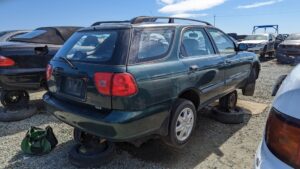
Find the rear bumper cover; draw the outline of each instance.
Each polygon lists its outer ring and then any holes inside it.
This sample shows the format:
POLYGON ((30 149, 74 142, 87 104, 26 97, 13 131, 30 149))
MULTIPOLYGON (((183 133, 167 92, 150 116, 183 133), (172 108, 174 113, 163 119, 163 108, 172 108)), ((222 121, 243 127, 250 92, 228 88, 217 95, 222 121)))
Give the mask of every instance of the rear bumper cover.
POLYGON ((276 57, 279 62, 287 64, 299 63, 300 61, 300 51, 299 54, 294 54, 294 53, 292 54, 284 52, 282 52, 278 51, 277 53, 276 51, 276 57))
POLYGON ((275 156, 271 153, 266 144, 265 141, 262 141, 262 142, 259 146, 256 153, 255 158, 255 169, 277 169, 275 168, 282 169, 292 169, 292 168, 280 160, 275 156))
POLYGON ((41 88, 41 80, 45 75, 45 68, 33 68, 31 69, 0 69, 0 88, 4 90, 35 90, 41 88))
POLYGON ((147 109, 142 111, 137 111, 127 112, 115 110, 108 112, 100 112, 102 111, 92 107, 87 107, 83 105, 75 105, 72 103, 56 98, 49 93, 46 93, 42 99, 47 103, 47 110, 51 113, 57 118, 62 121, 76 128, 78 128, 84 131, 112 141, 128 141, 135 140, 147 135, 156 134, 160 134, 163 129, 166 128, 164 124, 168 124, 169 116, 169 108, 167 104, 161 104, 147 109))

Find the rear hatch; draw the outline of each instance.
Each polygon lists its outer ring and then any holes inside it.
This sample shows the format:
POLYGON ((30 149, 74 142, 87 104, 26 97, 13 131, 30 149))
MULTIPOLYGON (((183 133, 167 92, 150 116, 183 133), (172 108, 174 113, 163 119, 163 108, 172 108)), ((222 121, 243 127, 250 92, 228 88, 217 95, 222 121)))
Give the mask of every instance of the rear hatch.
POLYGON ((87 104, 99 108, 112 109, 112 100, 110 84, 112 80, 111 78, 117 73, 126 72, 126 58, 127 56, 130 33, 130 29, 98 30, 91 29, 93 30, 83 30, 74 34, 59 51, 52 60, 48 66, 47 71, 47 75, 49 91, 56 96, 72 102, 72 103, 87 104))

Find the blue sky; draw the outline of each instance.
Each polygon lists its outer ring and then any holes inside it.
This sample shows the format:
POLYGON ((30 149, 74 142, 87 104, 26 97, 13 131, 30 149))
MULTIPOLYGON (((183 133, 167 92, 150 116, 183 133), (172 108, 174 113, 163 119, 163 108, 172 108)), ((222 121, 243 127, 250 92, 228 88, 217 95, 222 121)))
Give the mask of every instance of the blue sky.
POLYGON ((279 24, 280 28, 280 33, 287 33, 300 32, 300 24, 299 20, 300 14, 300 0, 105 0, 15 0, 0 0, 0 19, 1 23, 0 30, 21 29, 32 29, 43 26, 58 26, 62 25, 87 26, 91 25, 94 21, 109 20, 126 20, 139 15, 152 15, 171 16, 190 17, 205 20, 213 23, 213 16, 216 15, 216 26, 226 32, 236 32, 242 34, 250 34, 254 25, 269 24, 279 24))

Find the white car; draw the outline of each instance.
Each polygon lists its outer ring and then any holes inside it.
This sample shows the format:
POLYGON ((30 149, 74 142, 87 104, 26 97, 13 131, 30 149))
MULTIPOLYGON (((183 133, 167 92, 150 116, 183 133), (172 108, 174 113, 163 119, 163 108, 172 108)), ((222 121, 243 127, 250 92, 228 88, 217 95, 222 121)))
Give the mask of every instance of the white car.
POLYGON ((255 159, 255 169, 281 169, 300 168, 300 111, 299 107, 300 101, 300 64, 285 78, 281 78, 278 82, 277 86, 280 86, 278 92, 276 92, 276 87, 274 91, 277 93, 274 101, 268 118, 262 143, 260 145, 257 151, 255 159))
POLYGON ((270 56, 273 56, 275 51, 275 41, 276 37, 272 34, 256 34, 254 35, 249 35, 242 41, 238 44, 246 44, 248 47, 248 51, 251 52, 255 53, 263 57, 267 54, 270 56))

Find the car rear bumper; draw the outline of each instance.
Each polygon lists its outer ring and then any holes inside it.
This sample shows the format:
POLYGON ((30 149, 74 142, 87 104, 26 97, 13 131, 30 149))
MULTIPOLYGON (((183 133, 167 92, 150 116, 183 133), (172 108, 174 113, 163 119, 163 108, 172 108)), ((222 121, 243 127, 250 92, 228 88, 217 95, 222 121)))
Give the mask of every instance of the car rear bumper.
POLYGON ((263 53, 263 48, 249 48, 248 51, 251 52, 252 52, 259 55, 263 53))
POLYGON ((45 75, 45 69, 43 68, 35 68, 31 69, 0 69, 0 88, 3 90, 35 90, 41 88, 41 80, 45 75))
POLYGON ((138 111, 126 112, 122 111, 114 110, 108 112, 104 112, 90 106, 79 105, 56 98, 49 93, 46 93, 42 99, 47 103, 47 110, 60 120, 76 128, 78 128, 84 131, 112 141, 120 142, 121 141, 130 141, 134 140, 153 134, 161 134, 163 130, 167 128, 169 117, 169 105, 165 104, 161 104, 147 109, 142 111, 138 111))
POLYGON ((265 141, 263 141, 258 148, 257 153, 256 151, 255 162, 255 169, 274 169, 278 168, 279 169, 292 169, 292 168, 280 160, 275 156, 271 153, 266 144, 265 141))

